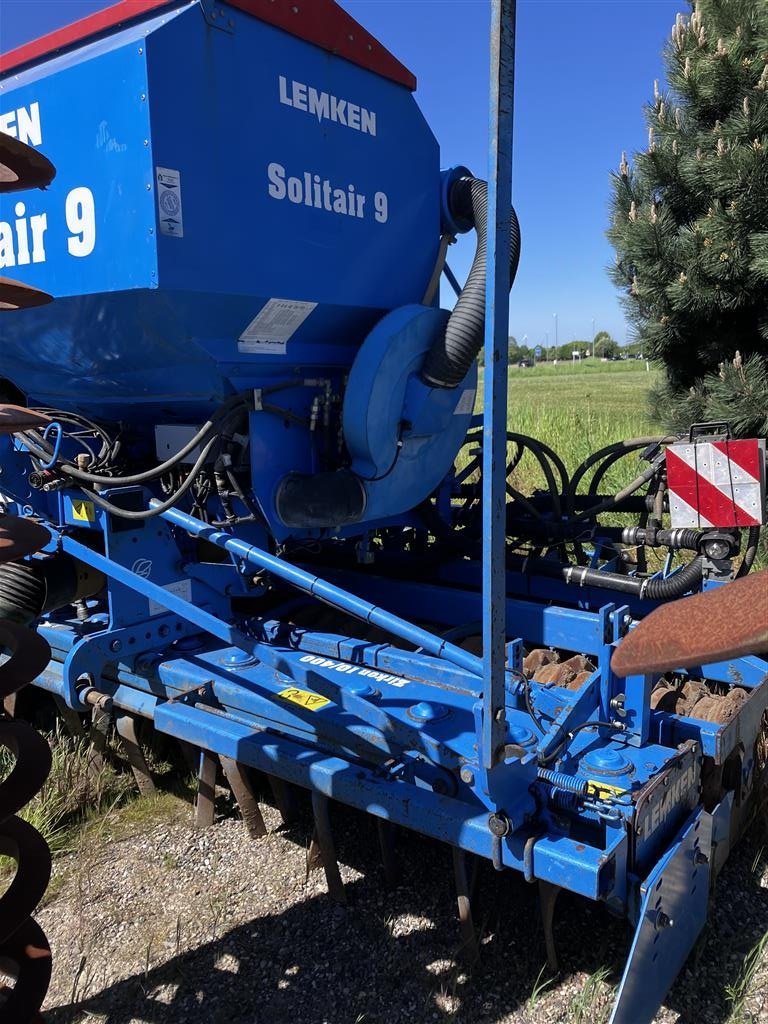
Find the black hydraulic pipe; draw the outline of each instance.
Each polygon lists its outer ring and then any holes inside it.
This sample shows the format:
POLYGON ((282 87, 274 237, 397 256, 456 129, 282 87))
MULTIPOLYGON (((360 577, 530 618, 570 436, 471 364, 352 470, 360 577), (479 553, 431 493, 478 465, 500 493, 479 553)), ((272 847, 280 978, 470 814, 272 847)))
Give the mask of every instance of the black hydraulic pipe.
MULTIPOLYGON (((448 322, 444 336, 438 339, 427 354, 421 375, 423 380, 432 387, 452 388, 461 383, 478 354, 484 341, 487 226, 487 183, 477 178, 464 177, 453 183, 448 200, 455 220, 471 223, 477 232, 477 247, 469 276, 448 322)), ((519 222, 512 208, 510 226, 510 289, 514 281, 519 263, 521 243, 519 222)))
POLYGON ((673 576, 666 578, 641 578, 602 571, 588 567, 568 565, 543 558, 512 558, 508 560, 509 567, 530 574, 565 580, 566 583, 582 586, 593 586, 629 594, 651 600, 667 600, 683 596, 701 581, 703 569, 703 558, 698 556, 673 576))
POLYGON ((668 529, 658 529, 651 527, 638 526, 626 528, 621 531, 621 539, 624 544, 633 545, 646 545, 652 547, 668 547, 672 549, 683 549, 698 551, 703 537, 700 531, 693 529, 680 528, 668 529))

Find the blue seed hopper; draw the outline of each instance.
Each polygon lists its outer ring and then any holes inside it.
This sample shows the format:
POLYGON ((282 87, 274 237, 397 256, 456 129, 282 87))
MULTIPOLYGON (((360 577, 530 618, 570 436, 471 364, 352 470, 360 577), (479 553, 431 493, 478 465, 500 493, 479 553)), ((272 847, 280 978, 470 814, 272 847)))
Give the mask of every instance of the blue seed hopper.
MULTIPOLYGON (((752 811, 760 774, 759 739, 768 693, 756 632, 734 641, 716 603, 707 647, 669 650, 667 634, 654 662, 611 660, 648 615, 694 593, 738 593, 752 564, 765 504, 765 447, 741 449, 711 426, 681 440, 681 450, 718 451, 756 498, 748 508, 727 484, 718 521, 700 516, 681 526, 663 438, 619 439, 571 473, 548 444, 507 430, 507 293, 517 270, 521 233, 509 204, 514 2, 493 3, 491 164, 488 184, 461 166, 441 171, 437 144, 417 105, 413 75, 332 0, 141 1, 120 4, 4 57, 0 66, 0 258, 2 318, 0 459, 7 525, 34 519, 51 537, 0 566, 0 614, 19 627, 32 624, 51 649, 50 663, 35 679, 76 727, 86 720, 96 743, 114 723, 141 788, 153 788, 136 725, 143 721, 192 750, 199 766, 198 822, 211 822, 216 771, 222 770, 254 835, 264 831, 251 773, 265 773, 286 816, 294 786, 311 791, 318 848, 333 898, 344 899, 328 814, 333 799, 378 818, 386 866, 393 867, 392 824, 410 828, 452 845, 465 948, 475 949, 466 859, 474 855, 539 883, 548 956, 555 963, 552 915, 561 888, 580 894, 628 920, 635 931, 612 1017, 614 1024, 650 1021, 702 929, 715 876, 752 811), (437 287, 451 240, 468 231, 476 237, 475 263, 452 311, 439 309, 437 287), (526 497, 514 485, 521 458, 538 467, 540 488, 526 497), (606 471, 624 459, 633 482, 614 495, 605 487, 606 471), (486 344, 485 417, 475 416, 478 352, 486 344)), ((756 589, 742 624, 754 623, 756 589)))

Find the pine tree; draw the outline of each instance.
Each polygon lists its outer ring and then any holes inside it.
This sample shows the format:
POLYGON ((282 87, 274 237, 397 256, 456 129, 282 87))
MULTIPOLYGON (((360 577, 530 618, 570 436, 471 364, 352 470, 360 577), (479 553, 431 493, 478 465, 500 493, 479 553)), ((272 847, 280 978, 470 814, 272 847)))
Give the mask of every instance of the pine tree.
POLYGON ((658 418, 670 429, 684 429, 694 421, 726 419, 740 436, 768 436, 768 0, 695 0, 688 18, 679 13, 664 54, 668 91, 655 84, 653 99, 645 109, 649 141, 647 151, 635 154, 631 167, 625 153, 613 178, 612 219, 608 235, 617 253, 611 277, 625 293, 624 304, 644 353, 664 364, 665 379, 652 398, 658 418))

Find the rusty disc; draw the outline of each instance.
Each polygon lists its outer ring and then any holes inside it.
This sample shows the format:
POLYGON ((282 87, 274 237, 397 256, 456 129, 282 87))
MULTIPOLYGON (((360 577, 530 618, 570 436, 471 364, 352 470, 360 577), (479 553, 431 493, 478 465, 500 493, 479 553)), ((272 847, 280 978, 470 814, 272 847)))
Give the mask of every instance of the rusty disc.
POLYGON ((6 515, 0 517, 0 565, 38 551, 50 541, 50 533, 47 528, 32 520, 20 517, 6 515))
POLYGON ((11 434, 22 431, 46 426, 51 421, 48 417, 32 410, 10 404, 0 404, 0 435, 11 434))
POLYGON ((42 154, 30 146, 8 135, 0 134, 0 194, 34 188, 46 188, 56 175, 56 167, 42 154))
POLYGON ((620 643, 612 657, 611 668, 619 676, 652 673, 690 667, 768 651, 768 570, 764 570, 693 596, 670 602, 656 609, 640 622, 620 643))
POLYGON ((10 311, 31 308, 47 304, 53 301, 53 296, 39 289, 34 288, 22 282, 0 276, 0 311, 10 311))

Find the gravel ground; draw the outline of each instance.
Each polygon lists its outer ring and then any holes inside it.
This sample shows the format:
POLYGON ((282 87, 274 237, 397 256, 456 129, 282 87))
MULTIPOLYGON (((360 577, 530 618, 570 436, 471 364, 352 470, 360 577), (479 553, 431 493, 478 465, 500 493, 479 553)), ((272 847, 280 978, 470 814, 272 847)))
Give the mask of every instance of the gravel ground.
MULTIPOLYGON (((562 894, 554 924, 562 971, 537 996, 536 991, 548 978, 534 890, 510 871, 498 876, 489 865, 481 865, 475 908, 476 923, 482 926, 482 960, 470 974, 456 957, 460 939, 455 915, 450 850, 440 844, 401 832, 397 838, 404 879, 395 891, 385 890, 374 825, 364 816, 334 805, 333 814, 341 870, 349 898, 348 908, 335 907, 328 899, 322 870, 305 877, 309 815, 289 830, 281 829, 276 811, 265 808, 271 835, 250 842, 240 821, 224 816, 212 829, 194 830, 189 806, 165 796, 154 802, 140 801, 86 832, 79 853, 58 860, 51 898, 39 915, 54 950, 54 974, 44 1017, 49 1024, 220 1024, 427 1024, 432 1021, 480 1024, 528 1024, 533 1021, 584 1024, 605 1021, 629 941, 625 926, 596 905, 562 894)), ((756 1024, 768 1020, 768 942, 740 1010, 733 1013, 725 989, 739 979, 746 955, 768 931, 768 851, 754 826, 732 856, 720 880, 708 927, 656 1019, 657 1024, 756 1024)))

